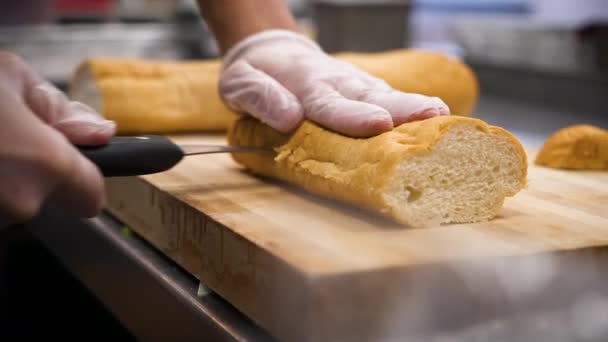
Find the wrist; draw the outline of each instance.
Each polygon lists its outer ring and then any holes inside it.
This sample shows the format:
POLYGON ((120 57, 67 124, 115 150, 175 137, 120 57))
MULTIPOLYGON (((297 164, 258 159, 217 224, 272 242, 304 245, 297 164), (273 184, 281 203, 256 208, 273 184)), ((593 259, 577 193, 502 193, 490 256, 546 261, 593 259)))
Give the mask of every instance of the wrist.
POLYGON ((201 13, 214 34, 222 53, 224 53, 237 43, 250 35, 266 30, 275 29, 279 29, 297 31, 297 25, 284 0, 198 0, 201 13))

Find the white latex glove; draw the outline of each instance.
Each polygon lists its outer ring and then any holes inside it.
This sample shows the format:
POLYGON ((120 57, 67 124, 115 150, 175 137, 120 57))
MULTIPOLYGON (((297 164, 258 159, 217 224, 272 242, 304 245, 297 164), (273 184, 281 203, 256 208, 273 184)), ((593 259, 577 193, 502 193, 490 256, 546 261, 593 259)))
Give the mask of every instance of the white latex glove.
POLYGON ((52 200, 54 204, 76 215, 87 217, 94 216, 101 208, 104 198, 103 179, 99 171, 89 160, 82 156, 72 144, 87 145, 105 144, 115 132, 115 124, 102 118, 90 108, 81 103, 69 101, 62 92, 43 80, 15 55, 0 50, 0 227, 12 223, 17 223, 32 218, 47 199, 52 200))
POLYGON ((323 52, 316 43, 299 34, 290 31, 272 30, 252 35, 237 44, 225 54, 220 81, 220 94, 231 110, 252 115, 279 131, 287 132, 297 127, 304 117, 335 131, 351 136, 362 137, 378 134, 406 122, 441 115, 449 115, 449 107, 439 98, 400 92, 393 89, 384 81, 372 76, 349 63, 337 59, 323 52))

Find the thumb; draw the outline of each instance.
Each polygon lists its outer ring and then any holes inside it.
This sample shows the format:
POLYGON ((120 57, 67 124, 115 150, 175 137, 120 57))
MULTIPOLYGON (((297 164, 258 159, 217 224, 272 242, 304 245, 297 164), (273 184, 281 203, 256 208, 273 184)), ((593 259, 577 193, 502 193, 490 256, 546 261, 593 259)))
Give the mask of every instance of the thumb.
POLYGON ((106 120, 102 117, 90 107, 82 103, 69 100, 64 93, 49 83, 45 82, 41 82, 30 89, 26 90, 26 101, 31 110, 44 121, 65 135, 71 143, 79 145, 96 145, 105 144, 115 134, 116 128, 116 124, 112 121, 106 120))

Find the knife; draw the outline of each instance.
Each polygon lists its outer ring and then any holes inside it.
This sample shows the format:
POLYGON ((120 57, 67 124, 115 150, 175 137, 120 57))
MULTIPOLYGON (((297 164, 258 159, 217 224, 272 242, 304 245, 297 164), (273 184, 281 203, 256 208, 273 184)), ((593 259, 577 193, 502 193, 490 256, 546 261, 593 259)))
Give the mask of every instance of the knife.
POLYGON ((184 156, 215 153, 243 152, 248 153, 273 153, 273 149, 267 148, 199 144, 193 145, 177 145, 169 139, 163 136, 149 135, 141 136, 123 136, 113 137, 107 145, 93 146, 77 146, 80 152, 99 168, 104 177, 135 176, 162 172, 170 169, 182 160, 184 156))

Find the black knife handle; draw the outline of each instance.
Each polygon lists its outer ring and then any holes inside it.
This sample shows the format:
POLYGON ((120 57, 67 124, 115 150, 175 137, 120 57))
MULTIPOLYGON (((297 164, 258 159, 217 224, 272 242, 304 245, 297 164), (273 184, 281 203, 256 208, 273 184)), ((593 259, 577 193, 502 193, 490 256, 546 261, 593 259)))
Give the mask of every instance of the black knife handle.
POLYGON ((77 146, 81 153, 93 162, 101 171, 104 177, 131 176, 150 174, 165 171, 176 165, 184 157, 184 152, 175 144, 167 138, 162 136, 144 135, 145 136, 123 136, 113 137, 108 144, 99 146, 77 146))

